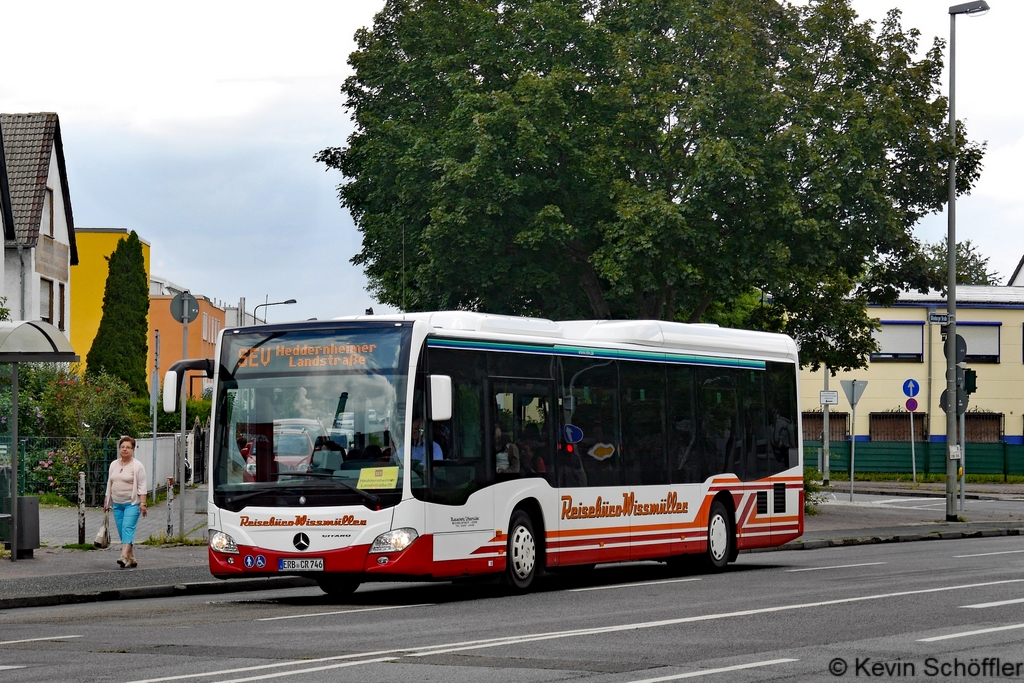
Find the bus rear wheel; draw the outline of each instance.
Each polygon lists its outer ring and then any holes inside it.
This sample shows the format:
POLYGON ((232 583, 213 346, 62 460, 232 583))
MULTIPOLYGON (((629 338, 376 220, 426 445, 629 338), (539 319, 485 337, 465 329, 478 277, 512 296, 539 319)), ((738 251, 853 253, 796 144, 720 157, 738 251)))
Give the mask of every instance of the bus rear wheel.
POLYGON ((714 501, 711 506, 708 521, 708 532, 707 549, 705 559, 707 565, 710 570, 715 572, 723 570, 727 565, 733 553, 733 546, 735 541, 729 514, 724 504, 719 501, 714 501))
POLYGON ((517 510, 513 513, 510 521, 506 552, 506 568, 503 578, 504 584, 510 589, 517 592, 526 592, 532 588, 536 580, 538 572, 537 561, 538 556, 537 545, 533 524, 530 516, 521 510, 517 510))
POLYGON ((346 597, 352 594, 359 586, 361 582, 355 578, 347 576, 325 576, 316 578, 317 583, 321 590, 328 595, 334 598, 346 597))

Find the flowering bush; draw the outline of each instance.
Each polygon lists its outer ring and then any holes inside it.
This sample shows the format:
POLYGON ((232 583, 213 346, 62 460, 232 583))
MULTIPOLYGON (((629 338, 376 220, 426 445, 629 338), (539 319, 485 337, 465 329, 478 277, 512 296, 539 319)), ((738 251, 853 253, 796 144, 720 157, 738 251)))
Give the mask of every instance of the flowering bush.
POLYGON ((56 493, 70 500, 77 499, 78 473, 85 469, 85 459, 83 454, 74 452, 82 449, 70 448, 58 448, 27 455, 28 462, 37 462, 31 471, 30 479, 25 489, 34 493, 56 493))
MULTIPOLYGON (((20 435, 29 436, 41 435, 45 433, 45 418, 39 400, 33 395, 19 392, 18 429, 20 435)), ((11 432, 11 419, 12 395, 9 390, 5 392, 0 391, 0 432, 11 432)))

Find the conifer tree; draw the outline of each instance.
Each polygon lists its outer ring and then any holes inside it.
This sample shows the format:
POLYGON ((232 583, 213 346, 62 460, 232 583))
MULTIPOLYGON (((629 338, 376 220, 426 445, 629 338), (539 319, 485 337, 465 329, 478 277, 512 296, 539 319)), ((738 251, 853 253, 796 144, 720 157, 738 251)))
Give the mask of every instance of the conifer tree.
POLYGON ((148 324, 147 319, 149 304, 148 283, 144 265, 142 246, 137 234, 133 230, 126 239, 121 239, 108 259, 108 275, 104 291, 102 316, 99 328, 86 358, 88 376, 95 376, 104 370, 127 383, 132 390, 140 395, 147 395, 148 324))

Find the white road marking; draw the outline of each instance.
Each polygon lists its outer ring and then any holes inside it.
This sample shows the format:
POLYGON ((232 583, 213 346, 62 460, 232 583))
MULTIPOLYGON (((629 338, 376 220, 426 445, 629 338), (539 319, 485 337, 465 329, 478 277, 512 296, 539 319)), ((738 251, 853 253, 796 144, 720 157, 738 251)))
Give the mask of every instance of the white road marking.
POLYGON ((435 604, 429 603, 420 604, 391 606, 334 611, 314 613, 291 615, 257 619, 256 621, 267 621, 291 619, 315 617, 332 615, 389 610, 429 606, 435 606, 435 604))
POLYGON ((786 572, 800 572, 822 570, 846 568, 879 565, 886 564, 886 562, 870 562, 868 563, 851 564, 820 567, 814 567, 786 570, 786 572))
POLYGON ((1024 550, 1013 550, 1009 551, 1004 551, 983 553, 954 556, 954 558, 963 558, 978 557, 998 555, 1024 553, 1024 550))
POLYGON ((162 682, 214 676, 237 673, 304 664, 351 659, 355 659, 363 657, 372 657, 378 655, 403 653, 408 650, 396 649, 311 659, 280 662, 275 663, 200 673, 179 675, 133 681, 129 683, 157 683, 162 682))
POLYGON ((875 506, 883 506, 896 503, 907 502, 937 501, 941 502, 945 502, 945 498, 911 497, 909 498, 894 498, 876 502, 875 506))
POLYGON ((312 668, 282 672, 277 672, 258 676, 220 681, 217 683, 242 683, 250 681, 262 680, 305 673, 309 673, 360 665, 364 664, 377 663, 393 660, 395 657, 385 657, 381 658, 357 661, 312 668))
POLYGON ((0 665, 0 671, 5 670, 11 670, 15 669, 26 668, 25 666, 0 665))
POLYGON ((1024 628, 1024 624, 1017 624, 1007 626, 990 628, 951 634, 921 639, 917 642, 934 642, 951 639, 991 633, 1024 628))
POLYGON ((994 602, 966 605, 961 606, 961 608, 982 608, 995 607, 1014 604, 1024 603, 1024 598, 1020 598, 1018 599, 1007 600, 994 602))
POLYGON ((62 639, 80 638, 84 636, 81 635, 65 635, 61 636, 44 637, 0 642, 0 645, 5 645, 41 641, 64 640, 62 639))
POLYGON ((674 579, 632 583, 626 584, 620 584, 600 586, 572 589, 568 589, 567 592, 580 592, 601 590, 633 587, 675 583, 684 582, 701 581, 699 577, 694 578, 674 579))
MULTIPOLYGON (((793 604, 646 622, 638 622, 594 628, 520 635, 436 645, 353 654, 313 659, 298 660, 241 668, 132 681, 131 683, 158 683, 288 666, 294 666, 370 657, 374 658, 317 668, 316 671, 358 664, 392 660, 400 656, 422 657, 455 652, 555 639, 655 628, 737 617, 741 617, 899 597, 961 590, 998 585, 1024 583, 1024 579, 1006 580, 923 589, 793 604), (381 655, 394 655, 390 657, 378 657, 381 655)), ((281 676, 299 674, 313 669, 304 670, 300 669, 276 674, 281 676)))
POLYGON ((671 681, 697 677, 714 674, 741 670, 772 665, 799 661, 798 659, 786 658, 781 659, 768 660, 746 664, 724 667, 713 669, 699 670, 682 674, 632 681, 629 683, 659 683, 665 681, 671 681))

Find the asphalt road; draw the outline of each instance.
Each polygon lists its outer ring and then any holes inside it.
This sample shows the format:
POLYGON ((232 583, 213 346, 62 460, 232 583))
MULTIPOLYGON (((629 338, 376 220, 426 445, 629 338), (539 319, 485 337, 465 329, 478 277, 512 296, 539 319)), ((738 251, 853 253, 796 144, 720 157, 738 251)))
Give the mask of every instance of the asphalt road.
POLYGON ((723 574, 675 573, 656 563, 599 567, 586 575, 547 575, 538 593, 508 597, 486 584, 385 584, 365 586, 343 603, 333 602, 316 589, 77 605, 0 612, 0 681, 365 681, 369 682, 442 681, 649 683, 697 677, 718 681, 833 680, 845 666, 845 678, 925 680, 984 680, 986 673, 1024 675, 1024 538, 990 538, 745 554, 723 574))

